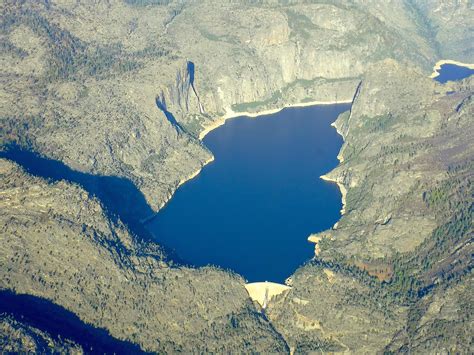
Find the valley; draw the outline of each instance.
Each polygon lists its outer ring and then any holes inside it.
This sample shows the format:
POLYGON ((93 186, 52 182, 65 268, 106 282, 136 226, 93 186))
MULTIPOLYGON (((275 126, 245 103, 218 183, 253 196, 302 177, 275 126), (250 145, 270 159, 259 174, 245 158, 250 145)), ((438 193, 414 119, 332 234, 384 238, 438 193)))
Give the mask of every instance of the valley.
MULTIPOLYGON (((70 333, 66 321, 61 329, 61 314, 69 316, 75 330, 88 329, 97 347, 118 346, 122 352, 283 353, 342 352, 472 353, 473 316, 472 267, 473 139, 473 76, 442 78, 447 62, 434 68, 442 73, 433 79, 433 68, 443 60, 474 64, 472 41, 473 9, 468 2, 430 1, 369 2, 344 0, 305 2, 247 2, 119 0, 109 2, 3 1, 0 103, 1 140, 0 171, 0 286, 2 294, 0 349, 12 352, 91 352, 90 343, 70 333), (218 267, 222 264, 205 258, 187 261, 176 246, 173 225, 183 210, 179 208, 160 237, 143 226, 173 208, 185 194, 204 182, 213 188, 222 178, 206 180, 214 168, 245 176, 248 163, 258 169, 245 181, 261 183, 254 193, 261 191, 273 177, 300 171, 299 182, 307 178, 307 188, 326 185, 332 203, 330 219, 320 226, 312 195, 303 190, 308 225, 283 248, 285 252, 304 248, 292 265, 285 265, 273 279, 287 286, 247 283, 273 277, 264 275, 249 276, 218 267), (301 171, 317 164, 313 131, 321 133, 320 141, 333 144, 326 163, 320 170, 301 171), (318 102, 342 102, 326 121, 312 119, 311 113, 331 106, 280 109, 318 102), (300 128, 306 138, 296 155, 307 157, 302 164, 283 147, 266 145, 266 141, 294 143, 300 128), (311 123, 309 127, 292 120, 278 132, 274 125, 290 112, 311 123), (255 159, 261 152, 264 163, 272 163, 266 151, 277 162, 289 164, 273 171, 255 159), (18 313, 13 306, 32 299, 30 315, 18 313), (233 117, 269 114, 254 120, 233 117)), ((210 189, 201 191, 191 217, 220 224, 229 210, 217 204, 211 216, 200 210, 200 201, 212 204, 210 189)), ((246 227, 253 240, 272 236, 254 227, 255 221, 246 227)), ((269 227, 288 235, 281 225, 266 222, 269 227)), ((292 221, 271 217, 290 228, 292 221)), ((233 215, 246 212, 241 203, 233 215)), ((244 197, 245 185, 235 195, 244 197)), ((254 195, 249 203, 262 200, 254 195)), ((280 186, 301 186, 286 182, 280 186)))

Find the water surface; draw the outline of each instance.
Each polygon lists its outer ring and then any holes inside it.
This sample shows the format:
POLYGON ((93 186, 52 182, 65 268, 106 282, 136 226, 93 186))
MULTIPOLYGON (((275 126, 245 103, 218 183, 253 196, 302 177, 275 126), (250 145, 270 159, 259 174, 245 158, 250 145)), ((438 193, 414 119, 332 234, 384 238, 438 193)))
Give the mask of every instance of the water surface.
POLYGON ((440 70, 438 70, 439 74, 435 79, 437 81, 441 83, 445 83, 448 81, 456 81, 464 79, 474 74, 474 69, 470 69, 466 67, 453 64, 442 64, 440 70))
POLYGON ((272 281, 281 282, 294 272, 296 268, 314 255, 314 245, 306 241, 311 233, 328 229, 340 218, 341 196, 336 184, 323 181, 319 177, 338 165, 337 156, 343 141, 331 125, 339 114, 349 109, 349 104, 285 109, 278 113, 254 119, 243 117, 230 120, 224 125, 209 133, 204 139, 204 144, 214 153, 215 161, 205 167, 197 177, 181 186, 170 201, 148 225, 158 241, 174 248, 181 259, 197 266, 212 264, 238 272, 250 281, 272 281))

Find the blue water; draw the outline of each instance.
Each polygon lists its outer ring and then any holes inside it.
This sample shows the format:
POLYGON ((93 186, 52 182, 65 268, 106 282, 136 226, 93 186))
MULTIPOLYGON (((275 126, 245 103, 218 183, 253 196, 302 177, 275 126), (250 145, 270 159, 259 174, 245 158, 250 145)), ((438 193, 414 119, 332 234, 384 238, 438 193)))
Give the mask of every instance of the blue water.
POLYGON ((441 83, 445 83, 448 81, 456 81, 461 80, 470 76, 474 74, 474 70, 469 68, 452 64, 443 64, 439 71, 439 75, 434 79, 441 83))
POLYGON ((120 177, 95 175, 74 170, 67 166, 62 162, 44 157, 32 151, 26 150, 16 145, 12 145, 0 152, 0 157, 14 161, 25 169, 30 174, 55 182, 63 180, 79 185, 92 195, 100 200, 109 218, 115 221, 119 219, 127 225, 134 235, 143 239, 149 239, 149 233, 143 226, 140 221, 153 215, 154 213, 147 203, 144 196, 130 180, 120 177))
POLYGON ((272 281, 281 282, 293 273, 295 269, 314 255, 314 245, 306 241, 309 234, 330 228, 340 218, 341 196, 338 188, 335 184, 323 181, 319 177, 331 170, 338 164, 337 156, 343 141, 331 125, 339 114, 349 109, 348 104, 286 109, 278 113, 254 119, 244 117, 232 119, 206 136, 203 143, 214 153, 215 161, 205 167, 197 177, 181 186, 167 205, 157 215, 148 226, 159 242, 175 249, 180 258, 193 265, 200 266, 211 264, 235 271, 250 281, 272 281))

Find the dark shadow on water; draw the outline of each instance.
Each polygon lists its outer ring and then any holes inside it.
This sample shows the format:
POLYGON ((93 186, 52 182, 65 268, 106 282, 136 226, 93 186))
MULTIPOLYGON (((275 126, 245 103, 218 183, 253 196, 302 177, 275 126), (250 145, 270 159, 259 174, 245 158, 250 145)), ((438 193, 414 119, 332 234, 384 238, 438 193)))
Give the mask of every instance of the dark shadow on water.
POLYGON ((55 339, 67 338, 82 346, 86 353, 102 354, 106 353, 110 354, 114 353, 119 354, 141 354, 146 353, 141 350, 139 346, 126 341, 119 340, 111 336, 107 330, 94 327, 84 322, 73 313, 62 307, 48 300, 42 298, 29 295, 22 295, 16 294, 10 291, 0 291, 0 313, 7 313, 22 322, 48 333, 55 339))
POLYGON ((121 177, 109 176, 102 176, 94 175, 73 170, 67 166, 62 162, 42 157, 34 152, 24 150, 17 146, 11 146, 8 150, 0 152, 0 157, 14 161, 30 174, 44 178, 52 182, 63 180, 80 185, 86 191, 97 198, 101 201, 109 218, 115 222, 119 219, 128 226, 132 233, 144 239, 150 238, 149 232, 145 229, 140 221, 154 215, 154 211, 150 208, 143 195, 130 180, 121 177))

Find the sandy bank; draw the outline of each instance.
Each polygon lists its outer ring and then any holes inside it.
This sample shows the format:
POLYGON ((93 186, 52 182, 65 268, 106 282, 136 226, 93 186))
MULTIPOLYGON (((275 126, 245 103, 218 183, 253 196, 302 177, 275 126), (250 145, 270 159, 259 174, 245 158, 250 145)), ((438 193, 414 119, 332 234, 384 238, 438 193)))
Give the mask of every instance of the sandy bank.
POLYGON ((232 118, 245 116, 246 117, 255 118, 261 116, 270 115, 281 111, 286 108, 301 107, 313 106, 320 105, 327 105, 347 103, 351 103, 352 99, 350 100, 344 100, 322 101, 313 101, 301 103, 293 104, 289 104, 278 108, 260 111, 254 112, 236 112, 229 108, 224 116, 213 122, 209 126, 204 127, 203 131, 199 135, 199 139, 202 140, 208 133, 224 124, 226 120, 232 118))
POLYGON ((273 297, 291 289, 291 287, 286 285, 270 282, 256 282, 254 283, 249 283, 245 285, 245 287, 249 295, 252 300, 258 302, 262 308, 266 308, 268 303, 273 297))
POLYGON ((470 69, 474 69, 474 64, 464 63, 452 60, 439 60, 435 65, 433 69, 433 73, 430 76, 430 78, 435 78, 440 75, 439 70, 440 70, 442 65, 447 64, 451 64, 459 66, 462 66, 470 69))

